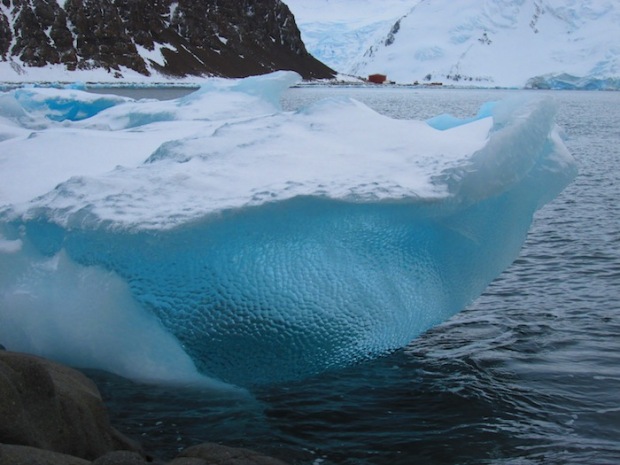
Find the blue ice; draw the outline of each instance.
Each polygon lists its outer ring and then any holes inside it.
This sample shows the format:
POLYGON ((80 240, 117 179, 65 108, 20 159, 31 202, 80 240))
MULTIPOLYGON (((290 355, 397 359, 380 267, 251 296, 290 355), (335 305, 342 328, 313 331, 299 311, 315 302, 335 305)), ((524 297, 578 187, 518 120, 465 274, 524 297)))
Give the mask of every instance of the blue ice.
MULTIPOLYGON (((302 378, 384 354, 400 347, 469 305, 518 255, 536 210, 559 194, 575 175, 575 163, 563 145, 554 122, 554 106, 548 101, 514 100, 485 105, 472 121, 460 121, 444 116, 432 123, 399 121, 379 115, 355 100, 329 100, 294 113, 278 109, 279 95, 297 79, 292 73, 277 73, 263 77, 211 84, 195 94, 175 102, 120 102, 70 126, 76 137, 92 137, 93 130, 108 131, 111 149, 128 137, 163 138, 158 150, 144 152, 143 161, 88 175, 72 172, 54 189, 25 201, 8 191, 0 200, 0 341, 9 348, 53 356, 81 366, 96 366, 128 376, 158 379, 196 373, 243 387, 302 378), (124 107, 143 114, 165 112, 171 116, 166 122, 153 118, 138 131, 120 123, 124 107)), ((16 136, 0 144, 30 144, 16 136)), ((31 168, 26 163, 18 175, 26 176, 31 168)), ((20 100, 26 110, 39 108, 24 101, 20 100)), ((41 103, 51 109, 56 98, 41 103)), ((55 128, 41 130, 53 138, 55 128)))

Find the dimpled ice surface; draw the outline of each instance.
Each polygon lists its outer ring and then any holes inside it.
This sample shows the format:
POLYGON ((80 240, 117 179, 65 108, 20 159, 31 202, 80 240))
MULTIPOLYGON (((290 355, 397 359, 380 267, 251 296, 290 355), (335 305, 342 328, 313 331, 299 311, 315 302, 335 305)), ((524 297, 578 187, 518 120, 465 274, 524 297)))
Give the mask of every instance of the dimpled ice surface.
POLYGON ((9 348, 36 353, 77 365, 101 368, 134 378, 173 381, 204 377, 244 386, 299 378, 389 352, 464 308, 517 257, 535 211, 553 198, 575 177, 575 164, 563 144, 554 121, 555 108, 550 100, 516 99, 485 105, 477 116, 464 122, 445 115, 429 122, 390 119, 351 99, 327 99, 295 111, 281 111, 280 94, 299 79, 295 73, 280 72, 241 80, 214 80, 194 93, 171 102, 94 96, 77 90, 30 89, 7 92, 0 99, 0 341, 9 348))

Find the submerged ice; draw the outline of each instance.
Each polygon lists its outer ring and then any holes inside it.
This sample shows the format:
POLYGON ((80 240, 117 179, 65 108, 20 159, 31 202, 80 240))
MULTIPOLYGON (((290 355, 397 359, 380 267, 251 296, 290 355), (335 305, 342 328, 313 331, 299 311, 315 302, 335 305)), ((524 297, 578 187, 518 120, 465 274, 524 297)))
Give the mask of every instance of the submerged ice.
POLYGON ((328 99, 290 113, 279 109, 280 94, 299 78, 285 72, 235 81, 216 80, 187 97, 167 102, 113 98, 98 99, 77 90, 35 90, 6 92, 0 100, 0 341, 9 348, 47 355, 76 365, 101 368, 134 378, 164 380, 191 380, 201 375, 234 384, 249 385, 302 377, 378 355, 407 344, 413 338, 467 306, 518 254, 536 209, 556 196, 575 176, 575 167, 558 134, 550 101, 514 100, 485 105, 476 117, 464 122, 444 115, 428 122, 389 119, 350 99, 328 99))

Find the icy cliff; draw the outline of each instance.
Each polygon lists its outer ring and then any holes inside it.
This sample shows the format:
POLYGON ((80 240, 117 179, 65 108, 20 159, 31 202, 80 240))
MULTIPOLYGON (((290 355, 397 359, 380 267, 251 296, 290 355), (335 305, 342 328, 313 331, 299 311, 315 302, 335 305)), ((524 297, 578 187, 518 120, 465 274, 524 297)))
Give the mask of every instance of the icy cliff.
POLYGON ((165 102, 94 96, 77 90, 23 89, 4 94, 0 102, 0 341, 9 348, 41 354, 80 366, 94 366, 137 378, 184 380, 203 375, 242 385, 298 378, 381 354, 399 347, 465 307, 518 255, 535 210, 558 194, 575 174, 575 165, 557 133, 553 105, 547 101, 516 100, 487 105, 468 122, 444 116, 428 121, 392 120, 351 99, 327 99, 294 112, 279 109, 280 93, 300 78, 289 72, 235 81, 215 80, 187 97, 165 102))

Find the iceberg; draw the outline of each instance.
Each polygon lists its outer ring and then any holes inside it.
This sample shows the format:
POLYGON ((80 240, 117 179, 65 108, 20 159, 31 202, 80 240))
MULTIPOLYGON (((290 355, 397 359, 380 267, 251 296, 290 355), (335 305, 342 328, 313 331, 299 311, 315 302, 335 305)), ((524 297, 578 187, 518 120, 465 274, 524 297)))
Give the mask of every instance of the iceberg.
POLYGON ((530 78, 525 84, 525 88, 531 89, 558 90, 592 90, 615 91, 620 90, 620 77, 609 77, 592 75, 582 76, 576 76, 566 73, 551 73, 530 78))
POLYGON ((0 340, 7 348, 48 356, 77 366, 101 368, 136 379, 176 382, 204 379, 244 386, 298 379, 388 353, 463 309, 518 256, 535 211, 559 194, 576 174, 575 163, 563 143, 554 119, 553 101, 519 97, 486 105, 477 116, 466 121, 444 116, 433 123, 391 119, 350 98, 328 98, 295 111, 281 110, 280 95, 300 78, 293 72, 279 72, 240 80, 213 80, 188 96, 170 101, 96 98, 77 89, 13 90, 0 97, 0 340))

